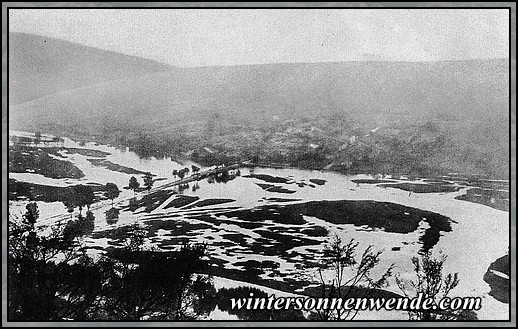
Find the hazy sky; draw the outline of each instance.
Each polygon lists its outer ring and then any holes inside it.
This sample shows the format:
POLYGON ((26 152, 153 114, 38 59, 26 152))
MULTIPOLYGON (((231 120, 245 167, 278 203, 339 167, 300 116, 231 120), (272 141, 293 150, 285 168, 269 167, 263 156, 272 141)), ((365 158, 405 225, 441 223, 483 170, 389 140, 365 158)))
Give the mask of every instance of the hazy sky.
POLYGON ((225 65, 288 62, 313 62, 363 60, 386 60, 419 61, 452 59, 507 58, 509 49, 509 18, 507 10, 470 9, 368 9, 309 9, 263 9, 259 10, 171 9, 10 9, 9 14, 9 30, 50 36, 100 48, 148 58, 179 66, 225 65))

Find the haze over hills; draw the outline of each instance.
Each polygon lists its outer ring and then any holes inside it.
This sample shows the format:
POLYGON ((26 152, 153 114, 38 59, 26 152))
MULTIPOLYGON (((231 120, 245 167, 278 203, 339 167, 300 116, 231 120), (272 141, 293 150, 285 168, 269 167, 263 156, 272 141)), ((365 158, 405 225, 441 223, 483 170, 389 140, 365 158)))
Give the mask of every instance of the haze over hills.
POLYGON ((58 39, 31 34, 9 32, 9 100, 11 105, 17 104, 61 91, 68 90, 117 79, 128 79, 143 75, 173 69, 169 65, 141 58, 81 45, 58 39))
MULTIPOLYGON (((347 112, 351 115, 399 116, 403 113, 412 117, 452 117, 462 121, 479 117, 504 115, 508 114, 507 60, 487 60, 483 61, 459 61, 415 63, 393 62, 362 62, 279 64, 209 67, 180 69, 85 86, 81 88, 63 91, 11 107, 12 125, 27 124, 27 119, 36 117, 38 122, 71 123, 81 124, 88 119, 88 126, 94 129, 103 122, 107 115, 111 117, 127 116, 135 124, 143 124, 140 120, 177 121, 202 117, 207 113, 231 114, 246 118, 260 117, 267 120, 274 116, 289 117, 347 112)), ((37 80, 30 85, 40 90, 37 80)), ((12 88, 15 94, 18 88, 15 84, 12 88)))
MULTIPOLYGON (((508 59, 422 62, 389 62, 371 61, 276 64, 176 68, 138 58, 121 59, 123 55, 53 40, 52 54, 39 51, 37 42, 17 42, 16 38, 42 40, 19 34, 11 36, 12 42, 26 46, 25 66, 19 59, 9 70, 16 83, 10 84, 10 92, 17 101, 29 100, 23 103, 10 102, 9 129, 50 132, 60 135, 93 136, 97 138, 133 140, 149 136, 161 148, 178 152, 202 145, 221 145, 233 151, 263 143, 279 124, 291 120, 306 119, 315 123, 321 118, 339 117, 370 129, 380 126, 398 129, 432 121, 439 123, 442 132, 469 154, 487 154, 489 161, 505 162, 509 141, 508 59), (243 145, 236 145, 238 133, 243 145), (49 60, 49 56, 63 60, 49 60), (69 56, 75 52, 82 56, 69 56)), ((340 120, 330 119, 320 128, 331 131, 336 128, 346 141, 352 133, 348 128, 328 127, 340 120)), ((300 152, 300 135, 295 136, 288 142, 300 152)))

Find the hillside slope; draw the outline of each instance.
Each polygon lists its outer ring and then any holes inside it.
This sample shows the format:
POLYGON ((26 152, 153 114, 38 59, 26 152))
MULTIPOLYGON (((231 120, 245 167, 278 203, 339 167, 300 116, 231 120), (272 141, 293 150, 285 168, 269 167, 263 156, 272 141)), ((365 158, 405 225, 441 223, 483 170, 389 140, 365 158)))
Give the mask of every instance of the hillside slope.
POLYGON ((61 91, 68 90, 118 79, 129 79, 144 75, 174 69, 171 66, 154 61, 110 51, 103 50, 53 38, 30 34, 11 32, 9 36, 9 100, 11 105, 17 104, 61 91))
MULTIPOLYGON (((508 59, 422 62, 378 62, 374 61, 277 64, 179 68, 88 85, 79 85, 74 89, 66 89, 19 104, 10 103, 9 128, 15 130, 42 131, 64 136, 93 139, 129 146, 143 156, 186 153, 205 145, 217 149, 223 154, 206 162, 213 163, 257 157, 280 162, 290 162, 313 168, 321 168, 331 164, 349 162, 352 155, 359 171, 382 163, 391 168, 407 161, 404 171, 433 172, 450 170, 485 174, 506 178, 508 171, 509 128, 508 59), (378 126, 382 137, 364 140, 352 149, 343 148, 353 135, 359 137, 378 126), (320 145, 316 152, 308 150, 308 145, 320 145)), ((85 62, 101 67, 110 61, 98 61, 89 57, 85 62)), ((77 71, 76 75, 90 81, 94 78, 87 72, 77 71)), ((12 90, 23 93, 25 89, 14 84, 12 90)), ((33 85, 45 88, 41 80, 35 79, 33 85)), ((50 79, 59 79, 52 70, 47 73, 50 79)), ((14 76, 23 74, 15 71, 20 69, 15 66, 11 70, 14 76)), ((67 72, 68 68, 64 66, 55 72, 67 72)))
POLYGON ((179 121, 204 119, 213 114, 255 121, 270 120, 274 115, 285 119, 294 117, 324 115, 334 113, 349 113, 354 117, 367 117, 374 121, 384 121, 396 118, 451 118, 462 121, 499 116, 508 116, 507 60, 489 60, 485 61, 462 61, 419 63, 387 62, 362 62, 281 64, 194 68, 177 70, 121 80, 64 91, 9 108, 12 127, 21 128, 27 126, 52 124, 67 125, 81 125, 87 122, 89 130, 98 131, 109 119, 120 118, 125 124, 138 125, 156 121, 163 125, 179 121))

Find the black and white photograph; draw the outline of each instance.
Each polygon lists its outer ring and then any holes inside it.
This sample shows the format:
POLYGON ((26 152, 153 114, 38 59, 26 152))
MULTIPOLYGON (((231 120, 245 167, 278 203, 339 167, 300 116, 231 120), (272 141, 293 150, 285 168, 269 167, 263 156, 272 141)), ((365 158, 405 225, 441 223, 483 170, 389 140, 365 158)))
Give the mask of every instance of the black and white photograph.
POLYGON ((514 193, 515 127, 516 113, 511 111, 511 72, 515 72, 515 58, 511 59, 511 43, 515 45, 515 7, 482 3, 482 7, 404 7, 360 6, 353 8, 239 7, 175 8, 164 6, 130 8, 91 3, 89 8, 63 3, 64 8, 5 2, 7 30, 3 37, 7 112, 2 112, 3 147, 7 168, 3 167, 3 229, 4 313, 7 322, 218 322, 318 322, 337 321, 374 322, 455 321, 470 324, 485 321, 515 322, 515 254, 514 193))

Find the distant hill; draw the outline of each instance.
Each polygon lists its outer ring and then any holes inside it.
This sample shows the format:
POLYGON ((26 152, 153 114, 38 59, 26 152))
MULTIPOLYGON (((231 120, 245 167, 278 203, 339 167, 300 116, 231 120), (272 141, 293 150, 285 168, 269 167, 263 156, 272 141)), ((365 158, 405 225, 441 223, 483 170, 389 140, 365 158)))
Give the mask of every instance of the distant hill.
POLYGON ((392 147, 378 145, 376 141, 365 145, 365 149, 408 150, 407 144, 412 143, 412 149, 419 149, 428 137, 408 135, 415 128, 432 121, 438 128, 437 136, 451 142, 434 144, 434 149, 418 160, 435 167, 488 173, 505 177, 508 171, 509 127, 508 59, 422 62, 353 61, 349 62, 276 64, 176 68, 141 59, 53 40, 59 46, 40 53, 36 40, 44 40, 28 36, 29 41, 20 43, 28 48, 25 61, 17 59, 10 69, 10 95, 9 126, 12 130, 41 131, 60 136, 91 138, 138 147, 142 154, 176 154, 204 146, 216 147, 233 159, 250 158, 261 144, 268 156, 280 151, 283 161, 303 151, 305 144, 325 145, 331 148, 320 156, 319 166, 342 158, 338 147, 347 141, 356 127, 373 129, 381 125, 386 143, 393 143, 392 147), (316 136, 311 127, 321 119, 321 137, 316 136), (309 133, 300 133, 307 125, 309 133))
MULTIPOLYGON (((87 130, 98 131, 109 120, 116 118, 122 123, 131 125, 155 122, 163 126, 179 122, 203 120, 213 115, 247 120, 251 122, 269 120, 275 116, 285 119, 293 117, 325 115, 335 113, 348 113, 353 117, 366 117, 373 121, 397 120, 411 118, 443 118, 464 121, 499 116, 508 117, 508 60, 481 60, 477 61, 452 61, 419 63, 397 62, 354 62, 279 64, 209 67, 182 69, 111 81, 71 90, 67 90, 17 105, 11 102, 10 116, 12 127, 18 129, 51 123, 61 125, 82 125, 88 122, 87 130)), ((76 76, 91 75, 77 71, 76 76)), ((12 88, 15 93, 18 87, 15 83, 12 88)), ((90 58, 91 65, 97 62, 90 58)))
POLYGON ((129 79, 144 75, 174 69, 171 66, 154 61, 110 51, 103 50, 53 38, 30 34, 10 32, 9 37, 9 100, 11 105, 17 104, 59 92, 119 79, 129 79))

